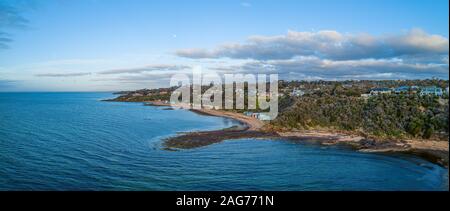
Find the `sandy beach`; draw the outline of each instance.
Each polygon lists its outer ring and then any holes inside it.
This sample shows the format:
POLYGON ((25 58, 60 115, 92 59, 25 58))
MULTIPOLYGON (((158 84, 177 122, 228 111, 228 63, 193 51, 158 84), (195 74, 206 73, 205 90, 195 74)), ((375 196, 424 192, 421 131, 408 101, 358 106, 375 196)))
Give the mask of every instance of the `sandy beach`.
MULTIPOLYGON (((230 118, 231 118, 238 121, 243 123, 248 126, 248 130, 253 131, 257 131, 261 129, 264 125, 264 122, 255 118, 250 117, 246 116, 241 113, 234 112, 222 110, 206 109, 189 109, 192 111, 199 114, 215 116, 230 118)), ((170 106, 174 107, 170 104, 162 101, 150 101, 152 102, 147 102, 146 101, 147 105, 154 106, 170 106)))
POLYGON ((250 117, 243 115, 244 114, 229 111, 217 110, 206 109, 203 109, 199 110, 191 110, 191 111, 202 114, 222 117, 231 118, 238 121, 243 123, 247 126, 249 131, 258 131, 264 126, 264 122, 255 118, 250 117))

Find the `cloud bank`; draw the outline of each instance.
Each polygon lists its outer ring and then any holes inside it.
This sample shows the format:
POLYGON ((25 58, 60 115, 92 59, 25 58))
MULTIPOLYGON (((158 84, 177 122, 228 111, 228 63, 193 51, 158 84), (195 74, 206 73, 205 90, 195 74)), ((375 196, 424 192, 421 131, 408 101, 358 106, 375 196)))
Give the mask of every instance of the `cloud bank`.
POLYGON ((144 67, 134 68, 117 69, 111 70, 102 71, 97 74, 107 75, 122 74, 128 73, 132 74, 135 73, 139 73, 155 71, 176 71, 190 68, 189 66, 181 65, 174 65, 162 64, 160 65, 149 65, 144 67))
POLYGON ((37 74, 34 76, 41 77, 77 77, 91 75, 91 73, 89 72, 80 72, 78 73, 51 73, 37 74))
POLYGON ((419 29, 414 29, 404 34, 396 35, 375 37, 367 34, 354 35, 344 34, 334 31, 303 32, 289 31, 286 35, 274 36, 251 36, 244 45, 239 43, 223 45, 213 50, 199 49, 183 49, 176 52, 178 56, 197 59, 202 58, 222 58, 243 59, 270 60, 291 59, 297 56, 314 56, 325 59, 340 60, 362 59, 369 58, 386 58, 414 56, 423 55, 437 55, 448 54, 449 50, 449 43, 448 39, 439 35, 430 35, 419 29))
POLYGON ((448 65, 449 43, 448 38, 438 35, 429 34, 420 29, 413 29, 402 34, 378 36, 374 36, 367 34, 360 34, 356 35, 340 33, 332 30, 313 32, 305 32, 289 31, 286 35, 270 36, 250 36, 246 42, 222 45, 212 50, 204 49, 183 49, 176 51, 176 55, 187 58, 196 59, 220 59, 225 58, 233 60, 249 61, 240 66, 226 67, 217 67, 217 69, 234 68, 238 71, 249 72, 277 72, 281 74, 295 74, 312 78, 370 78, 375 76, 396 78, 439 77, 448 78, 448 65))

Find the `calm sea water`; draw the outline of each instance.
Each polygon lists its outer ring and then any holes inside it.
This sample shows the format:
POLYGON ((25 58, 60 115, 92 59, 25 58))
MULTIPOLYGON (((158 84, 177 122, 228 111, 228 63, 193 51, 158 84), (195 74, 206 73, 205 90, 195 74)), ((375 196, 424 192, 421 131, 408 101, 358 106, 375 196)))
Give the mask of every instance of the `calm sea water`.
POLYGON ((112 98, 112 94, 102 93, 0 93, 0 190, 448 190, 448 170, 413 156, 393 156, 361 153, 343 148, 294 143, 289 141, 259 140, 235 140, 191 150, 175 151, 165 151, 160 149, 161 139, 185 131, 218 129, 234 125, 239 123, 224 118, 201 116, 188 111, 178 110, 165 110, 161 107, 150 107, 137 103, 100 102, 100 99, 112 98))

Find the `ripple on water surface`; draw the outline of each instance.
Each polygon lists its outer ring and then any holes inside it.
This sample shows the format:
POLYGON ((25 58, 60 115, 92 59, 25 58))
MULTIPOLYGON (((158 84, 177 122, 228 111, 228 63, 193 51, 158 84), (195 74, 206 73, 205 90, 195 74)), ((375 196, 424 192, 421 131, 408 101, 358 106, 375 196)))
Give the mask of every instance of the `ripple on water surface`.
POLYGON ((395 155, 368 154, 335 147, 325 147, 279 140, 256 140, 248 139, 229 141, 200 148, 173 152, 161 150, 160 145, 162 138, 172 136, 179 132, 199 130, 210 130, 228 127, 239 123, 228 119, 208 116, 201 116, 184 110, 164 110, 160 107, 143 106, 139 103, 120 103, 99 101, 99 99, 112 98, 110 93, 0 93, 0 190, 448 190, 448 170, 413 156, 395 155))

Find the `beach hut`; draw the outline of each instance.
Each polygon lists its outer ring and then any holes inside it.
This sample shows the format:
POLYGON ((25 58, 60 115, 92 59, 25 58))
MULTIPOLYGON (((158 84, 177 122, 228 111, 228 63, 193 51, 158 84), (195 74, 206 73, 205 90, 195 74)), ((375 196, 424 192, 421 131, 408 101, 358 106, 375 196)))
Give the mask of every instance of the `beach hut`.
POLYGON ((272 118, 268 115, 263 113, 260 113, 258 117, 259 120, 266 121, 270 121, 271 119, 272 118))
POLYGON ((375 88, 370 90, 370 95, 388 94, 391 94, 392 90, 388 88, 375 88))

